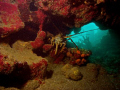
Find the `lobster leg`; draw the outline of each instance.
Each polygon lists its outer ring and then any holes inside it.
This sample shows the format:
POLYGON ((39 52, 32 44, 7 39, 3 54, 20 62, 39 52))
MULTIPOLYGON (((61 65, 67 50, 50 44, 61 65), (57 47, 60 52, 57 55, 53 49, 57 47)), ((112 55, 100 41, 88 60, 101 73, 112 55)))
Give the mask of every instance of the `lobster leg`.
POLYGON ((65 47, 66 43, 64 43, 60 52, 62 52, 65 47))
POLYGON ((56 43, 55 55, 56 54, 57 54, 58 47, 58 43, 56 43))

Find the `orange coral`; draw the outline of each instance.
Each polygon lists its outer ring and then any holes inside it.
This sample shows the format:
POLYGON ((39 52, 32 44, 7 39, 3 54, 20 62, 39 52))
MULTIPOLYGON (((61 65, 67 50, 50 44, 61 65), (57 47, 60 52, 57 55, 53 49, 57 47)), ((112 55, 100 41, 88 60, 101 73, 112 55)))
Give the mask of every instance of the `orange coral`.
POLYGON ((90 56, 90 54, 86 54, 86 56, 90 56))
POLYGON ((85 63, 86 61, 87 60, 83 58, 82 60, 80 59, 75 60, 75 62, 77 65, 81 65, 85 63))
POLYGON ((81 62, 81 64, 84 64, 86 61, 87 60, 83 58, 81 62))
POLYGON ((78 59, 74 62, 78 65, 81 65, 81 59, 78 59))
POLYGON ((72 54, 69 52, 68 51, 66 55, 69 57, 72 57, 72 54))
POLYGON ((85 57, 86 55, 85 54, 81 54, 81 57, 85 57))
POLYGON ((81 54, 81 53, 78 49, 76 52, 77 54, 81 54))
POLYGON ((67 58, 68 56, 70 60, 70 63, 74 65, 75 64, 80 66, 81 65, 85 64, 87 61, 86 59, 92 54, 92 52, 84 49, 79 49, 79 50, 75 48, 69 48, 68 52, 66 54, 67 58))

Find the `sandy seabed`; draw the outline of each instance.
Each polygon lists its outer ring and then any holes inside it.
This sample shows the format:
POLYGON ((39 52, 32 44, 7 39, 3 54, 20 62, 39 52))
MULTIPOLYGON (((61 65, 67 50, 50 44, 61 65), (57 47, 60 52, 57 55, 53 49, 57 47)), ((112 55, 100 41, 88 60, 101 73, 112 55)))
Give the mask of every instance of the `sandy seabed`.
MULTIPOLYGON (((18 89, 13 87, 5 88, 1 86, 0 89, 1 90, 120 90, 120 76, 116 75, 117 76, 113 75, 110 75, 106 74, 106 73, 102 67, 100 67, 99 71, 96 69, 94 69, 98 67, 94 64, 89 63, 89 64, 86 65, 88 66, 83 66, 79 68, 83 76, 81 80, 75 81, 67 78, 62 74, 61 69, 64 65, 50 64, 48 66, 47 70, 47 74, 44 82, 46 83, 39 85, 38 86, 38 82, 37 84, 33 79, 32 82, 33 83, 29 83, 26 88, 18 89)), ((32 81, 27 81, 30 82, 31 82, 32 81)))
POLYGON ((62 74, 61 69, 64 66, 62 65, 49 65, 48 68, 48 72, 49 70, 52 71, 53 69, 53 74, 50 76, 52 77, 50 77, 45 80, 45 84, 41 85, 40 86, 40 87, 35 90, 119 90, 120 88, 120 77, 116 76, 116 77, 112 75, 108 75, 105 70, 101 67, 100 66, 98 71, 98 67, 94 64, 89 63, 89 64, 86 65, 88 66, 83 66, 79 68, 83 76, 84 77, 80 80, 76 81, 70 79, 64 78, 66 77, 62 74))
MULTIPOLYGON (((2 86, 0 86, 0 90, 120 90, 120 75, 118 74, 111 75, 106 72, 100 65, 96 65, 91 63, 89 63, 85 66, 77 66, 81 74, 82 74, 82 78, 80 80, 74 81, 76 80, 72 80, 68 78, 66 78, 66 77, 63 73, 61 69, 66 65, 64 64, 57 64, 49 63, 48 61, 47 73, 46 71, 45 79, 43 84, 38 84, 40 83, 36 80, 29 80, 26 85, 26 86, 23 87, 18 89, 19 88, 13 87, 6 87, 6 88, 2 86)), ((35 55, 32 55, 31 53, 32 58, 37 57, 35 58, 39 58, 35 55)), ((23 55, 28 55, 28 56, 31 54, 26 54, 26 53, 23 55)), ((7 50, 7 51, 11 52, 11 50, 9 51, 8 47, 7 50)), ((49 62, 49 58, 47 58, 48 60, 49 62)), ((17 56, 20 57, 20 55, 17 56)), ((75 67, 76 67, 76 66, 72 66, 75 67)), ((26 52, 28 52, 27 50, 26 52)), ((24 51, 25 53, 25 50, 24 51)))

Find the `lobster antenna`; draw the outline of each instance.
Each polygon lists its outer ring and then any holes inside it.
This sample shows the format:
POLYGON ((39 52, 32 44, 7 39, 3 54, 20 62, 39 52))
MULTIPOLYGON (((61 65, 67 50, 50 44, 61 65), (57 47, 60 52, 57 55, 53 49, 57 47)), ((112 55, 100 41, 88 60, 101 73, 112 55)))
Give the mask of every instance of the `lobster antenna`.
POLYGON ((56 30, 60 33, 61 33, 61 32, 52 21, 51 21, 56 30))
POLYGON ((75 44, 71 38, 68 39, 71 40, 76 47, 78 51, 78 49, 79 49, 77 45, 75 44))
POLYGON ((58 33, 62 33, 61 32, 54 23, 51 19, 49 15, 48 18, 52 23, 52 24, 58 32, 58 33))
POLYGON ((78 33, 71 35, 70 36, 70 37, 75 35, 80 34, 91 31, 98 30, 99 28, 95 29, 93 29, 91 30, 85 31, 78 33))

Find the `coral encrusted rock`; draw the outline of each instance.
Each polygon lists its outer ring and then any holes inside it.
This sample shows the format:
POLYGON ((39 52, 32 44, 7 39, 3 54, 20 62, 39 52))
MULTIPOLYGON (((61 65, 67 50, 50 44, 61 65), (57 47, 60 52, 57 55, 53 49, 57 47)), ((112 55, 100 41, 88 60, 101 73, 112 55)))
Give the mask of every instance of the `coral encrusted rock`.
POLYGON ((0 2, 0 37, 4 37, 9 34, 13 32, 19 31, 17 30, 23 27, 24 27, 24 21, 23 23, 19 16, 20 15, 19 12, 17 5, 18 4, 14 4, 8 3, 0 2))
POLYGON ((42 80, 45 74, 47 66, 47 60, 41 57, 42 56, 37 56, 36 54, 31 51, 33 50, 26 45, 29 45, 28 42, 18 41, 16 42, 11 46, 13 47, 10 47, 10 45, 5 43, 1 43, 0 46, 0 75, 5 75, 6 77, 6 75, 10 78, 16 78, 22 80, 36 79, 40 81, 41 80, 42 80))
POLYGON ((68 78, 76 81, 77 80, 83 79, 82 78, 83 76, 80 71, 79 67, 73 67, 72 65, 68 64, 66 64, 66 65, 62 67, 62 71, 66 78, 68 78))

